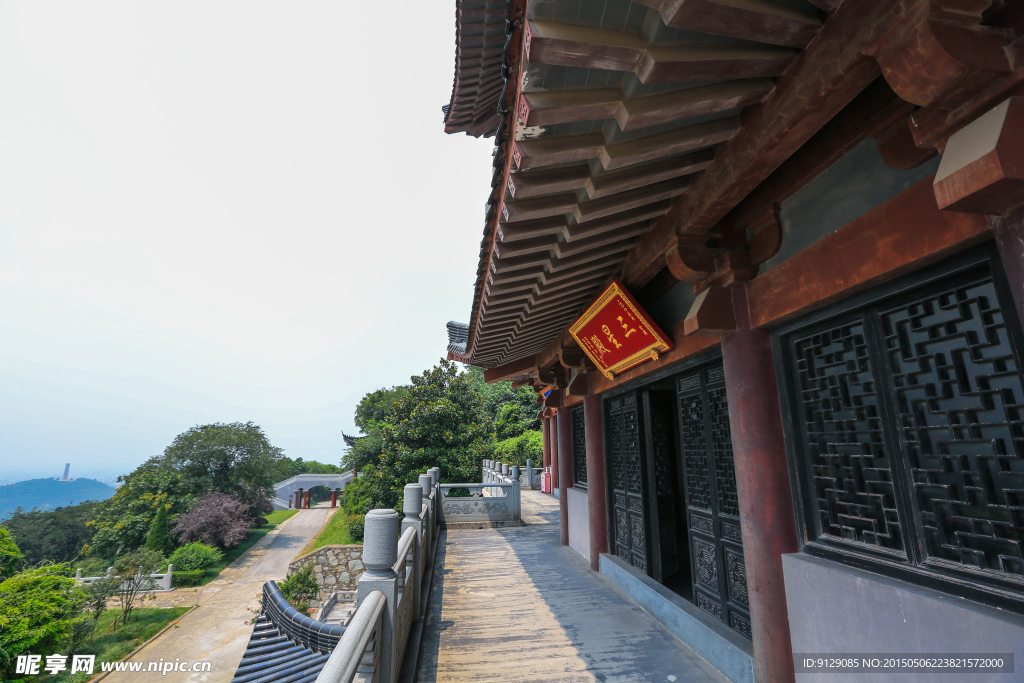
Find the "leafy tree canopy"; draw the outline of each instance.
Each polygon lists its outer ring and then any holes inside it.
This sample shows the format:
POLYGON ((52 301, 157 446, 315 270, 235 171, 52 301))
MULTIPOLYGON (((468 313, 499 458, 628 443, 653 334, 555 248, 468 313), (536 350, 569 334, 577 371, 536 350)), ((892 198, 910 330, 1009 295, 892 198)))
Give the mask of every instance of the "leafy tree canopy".
POLYGON ((377 507, 394 507, 399 503, 402 487, 431 466, 438 466, 445 481, 470 481, 476 479, 480 461, 489 451, 489 426, 482 415, 483 397, 478 384, 466 373, 460 373, 455 363, 442 359, 438 365, 412 378, 412 385, 392 405, 381 425, 382 451, 375 475, 380 482, 375 495, 377 507))
POLYGON ((260 427, 251 422, 237 423, 227 424, 219 423, 197 426, 177 436, 164 452, 163 459, 168 466, 182 475, 187 490, 194 494, 216 491, 239 495, 244 498, 252 494, 270 495, 271 487, 275 482, 276 465, 283 455, 282 449, 272 446, 260 427))
POLYGON ((160 506, 169 506, 167 512, 172 518, 186 511, 197 497, 187 490, 184 478, 180 472, 166 469, 159 456, 145 462, 131 473, 118 478, 120 485, 113 497, 97 506, 95 518, 89 523, 95 532, 87 551, 106 557, 112 557, 123 549, 130 550, 144 545, 150 526, 160 506))
POLYGON ((12 575, 17 565, 20 563, 24 556, 6 528, 0 526, 0 581, 12 575))
POLYGON ((88 526, 100 503, 88 502, 44 511, 40 510, 26 511, 19 509, 4 523, 25 556, 21 566, 35 566, 45 561, 60 562, 74 561, 93 535, 93 529, 88 526))

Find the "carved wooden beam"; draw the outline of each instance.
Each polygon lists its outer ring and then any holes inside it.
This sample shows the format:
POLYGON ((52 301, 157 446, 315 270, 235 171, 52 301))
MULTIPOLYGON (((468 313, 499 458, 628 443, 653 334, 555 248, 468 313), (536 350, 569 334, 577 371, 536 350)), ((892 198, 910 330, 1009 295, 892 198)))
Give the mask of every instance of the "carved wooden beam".
POLYGON ((490 383, 505 380, 531 372, 535 367, 534 357, 527 357, 504 365, 484 370, 484 376, 485 382, 490 383))
POLYGON ((934 180, 934 190, 939 208, 944 210, 997 215, 1002 215, 1024 203, 1024 97, 1015 97, 1007 100, 950 137, 938 171, 934 180))
POLYGON ((576 372, 566 388, 566 395, 572 397, 584 397, 589 395, 589 387, 588 374, 585 372, 576 372))
POLYGON ((762 0, 746 0, 742 2, 723 2, 715 0, 636 0, 659 11, 665 24, 673 27, 771 44, 795 47, 805 47, 821 27, 817 17, 762 0))
POLYGON ((866 52, 877 58, 887 81, 902 98, 920 106, 948 109, 987 88, 1001 76, 1013 71, 1006 48, 1014 40, 1011 30, 981 26, 982 14, 991 4, 991 0, 917 0, 909 11, 866 52))
POLYGON ((684 321, 684 335, 720 336, 736 329, 736 320, 733 306, 732 293, 724 287, 713 286, 706 289, 698 295, 691 307, 684 321))

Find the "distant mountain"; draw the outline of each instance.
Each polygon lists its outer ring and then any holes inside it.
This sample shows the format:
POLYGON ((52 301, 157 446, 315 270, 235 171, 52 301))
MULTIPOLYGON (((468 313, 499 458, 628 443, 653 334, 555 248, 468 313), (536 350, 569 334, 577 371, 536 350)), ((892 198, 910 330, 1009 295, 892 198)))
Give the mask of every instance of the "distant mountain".
POLYGON ((34 509, 49 510, 92 500, 105 500, 114 494, 116 488, 93 479, 83 478, 65 481, 47 478, 22 481, 12 484, 0 486, 0 520, 6 519, 20 506, 27 510, 34 509))

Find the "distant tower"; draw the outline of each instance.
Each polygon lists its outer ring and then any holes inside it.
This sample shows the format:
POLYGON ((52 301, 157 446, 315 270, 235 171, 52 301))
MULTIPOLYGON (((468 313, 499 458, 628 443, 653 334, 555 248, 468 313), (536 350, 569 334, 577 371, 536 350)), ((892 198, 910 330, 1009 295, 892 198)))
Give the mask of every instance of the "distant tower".
POLYGON ((60 481, 68 481, 69 479, 69 473, 70 463, 66 463, 64 471, 63 476, 60 481))

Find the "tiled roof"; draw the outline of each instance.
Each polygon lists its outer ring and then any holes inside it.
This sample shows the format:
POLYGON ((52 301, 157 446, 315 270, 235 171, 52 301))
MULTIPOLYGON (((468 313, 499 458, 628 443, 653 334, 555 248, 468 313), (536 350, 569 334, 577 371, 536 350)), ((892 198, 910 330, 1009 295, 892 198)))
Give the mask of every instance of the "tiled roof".
POLYGON ((475 137, 494 135, 499 122, 498 104, 505 81, 502 72, 502 58, 507 37, 505 15, 506 0, 456 0, 456 51, 454 83, 450 103, 442 108, 445 116, 445 131, 449 133, 464 132, 475 137))
POLYGON ((467 344, 469 328, 468 324, 450 321, 447 324, 448 338, 449 342, 447 351, 460 356, 465 354, 467 344))
POLYGON ((320 622, 295 610, 284 598, 274 581, 269 581, 264 585, 262 614, 257 618, 249 642, 231 683, 313 683, 345 630, 342 626, 320 622))

